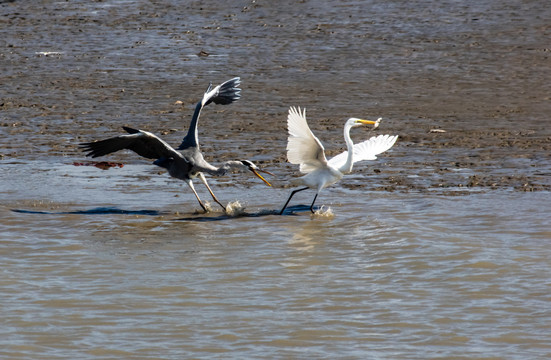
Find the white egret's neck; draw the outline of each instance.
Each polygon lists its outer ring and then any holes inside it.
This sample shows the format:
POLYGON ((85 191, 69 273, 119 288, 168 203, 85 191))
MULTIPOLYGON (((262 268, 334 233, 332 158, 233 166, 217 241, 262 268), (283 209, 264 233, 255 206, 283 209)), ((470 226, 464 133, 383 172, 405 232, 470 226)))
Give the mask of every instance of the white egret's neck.
POLYGON ((344 137, 347 147, 348 155, 347 153, 347 158, 345 164, 341 166, 342 167, 338 170, 342 173, 349 173, 352 171, 353 165, 353 142, 350 136, 350 131, 353 126, 347 122, 345 125, 343 132, 344 137))

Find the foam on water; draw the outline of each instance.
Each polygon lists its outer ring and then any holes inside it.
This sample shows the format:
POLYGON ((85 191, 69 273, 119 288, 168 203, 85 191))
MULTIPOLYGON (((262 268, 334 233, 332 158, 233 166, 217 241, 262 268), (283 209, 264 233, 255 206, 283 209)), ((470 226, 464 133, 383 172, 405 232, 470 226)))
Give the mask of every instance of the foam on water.
POLYGON ((237 200, 235 201, 229 202, 226 207, 226 214, 231 217, 235 217, 240 216, 245 214, 245 206, 244 206, 237 200))
POLYGON ((335 215, 331 207, 327 207, 323 204, 319 209, 315 210, 315 211, 311 216, 312 219, 332 219, 336 216, 335 215))

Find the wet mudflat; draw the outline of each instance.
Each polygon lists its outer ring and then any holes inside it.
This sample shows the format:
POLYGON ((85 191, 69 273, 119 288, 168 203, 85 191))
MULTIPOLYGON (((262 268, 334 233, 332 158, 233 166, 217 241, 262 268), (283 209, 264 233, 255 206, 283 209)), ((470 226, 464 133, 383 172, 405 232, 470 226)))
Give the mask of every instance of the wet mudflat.
MULTIPOLYGON (((551 229, 548 217, 551 182, 549 8, 543 4, 484 1, 473 4, 429 1, 421 5, 398 1, 380 3, 361 1, 242 2, 222 6, 215 1, 189 2, 166 1, 32 2, 0 2, 0 145, 0 242, 2 309, 1 356, 8 358, 336 358, 474 358, 545 359, 551 355, 549 278, 551 229), (74 166, 89 162, 77 148, 78 143, 120 134, 122 124, 149 130, 178 145, 192 116, 194 104, 210 82, 218 83, 234 76, 242 77, 242 100, 229 106, 208 105, 199 124, 202 148, 210 162, 247 158, 277 174, 270 189, 252 176, 237 174, 209 181, 222 202, 239 201, 244 208, 242 216, 226 216, 218 211, 203 215, 188 188, 130 152, 103 158, 123 167, 74 166), (399 134, 398 143, 376 161, 357 164, 354 173, 320 195, 318 202, 333 213, 314 217, 298 205, 309 204, 314 193, 303 191, 293 201, 295 211, 287 216, 274 215, 289 195, 288 180, 298 173, 285 161, 286 114, 290 105, 306 107, 310 125, 331 156, 343 150, 342 127, 347 117, 384 118, 377 131, 352 130, 356 142, 378 133, 399 134)), ((208 193, 198 184, 201 196, 208 201, 208 193)))

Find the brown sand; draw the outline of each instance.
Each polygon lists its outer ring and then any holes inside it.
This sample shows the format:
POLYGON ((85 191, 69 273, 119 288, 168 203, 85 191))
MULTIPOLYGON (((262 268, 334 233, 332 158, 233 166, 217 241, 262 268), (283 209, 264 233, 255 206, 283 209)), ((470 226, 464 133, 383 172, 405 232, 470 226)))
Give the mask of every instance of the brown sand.
MULTIPOLYGON (((157 132, 171 143, 177 145, 191 118, 193 107, 210 81, 219 82, 240 75, 243 82, 242 100, 230 106, 211 106, 204 111, 200 125, 200 137, 208 159, 215 161, 247 157, 284 177, 296 175, 296 168, 286 163, 286 115, 289 105, 306 107, 311 128, 325 145, 329 156, 343 150, 342 126, 347 117, 385 118, 378 132, 401 135, 392 151, 382 155, 377 163, 361 165, 343 186, 365 186, 368 178, 371 189, 390 191, 439 191, 458 194, 503 189, 524 191, 551 190, 551 132, 548 125, 551 107, 550 10, 546 4, 484 3, 472 6, 439 2, 426 7, 390 2, 385 6, 351 1, 329 5, 324 2, 251 2, 245 6, 221 7, 217 1, 204 1, 181 6, 178 2, 102 2, 83 3, 0 1, 0 69, 0 124, 2 160, 61 158, 69 163, 85 161, 76 144, 117 134, 124 124, 157 132)), ((104 160, 143 161, 137 157, 118 154, 104 160)), ((372 135, 356 128, 352 136, 357 142, 372 135)))

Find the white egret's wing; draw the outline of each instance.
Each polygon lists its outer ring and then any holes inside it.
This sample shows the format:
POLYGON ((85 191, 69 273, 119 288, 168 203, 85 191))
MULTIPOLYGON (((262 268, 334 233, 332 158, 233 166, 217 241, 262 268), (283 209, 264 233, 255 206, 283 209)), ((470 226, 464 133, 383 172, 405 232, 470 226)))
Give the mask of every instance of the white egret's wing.
POLYGON ((301 113, 301 108, 290 107, 287 121, 289 134, 287 148, 287 158, 290 163, 300 165, 300 171, 303 173, 308 173, 327 165, 327 159, 326 159, 323 146, 317 137, 313 134, 308 125, 305 116, 305 109, 301 113))
MULTIPOLYGON (((377 155, 390 149, 396 141, 398 137, 397 135, 393 136, 389 135, 380 135, 371 138, 363 142, 353 145, 353 163, 364 160, 375 160, 377 155)), ((333 167, 338 169, 345 164, 348 154, 348 150, 342 153, 337 155, 329 160, 328 164, 333 167)))

